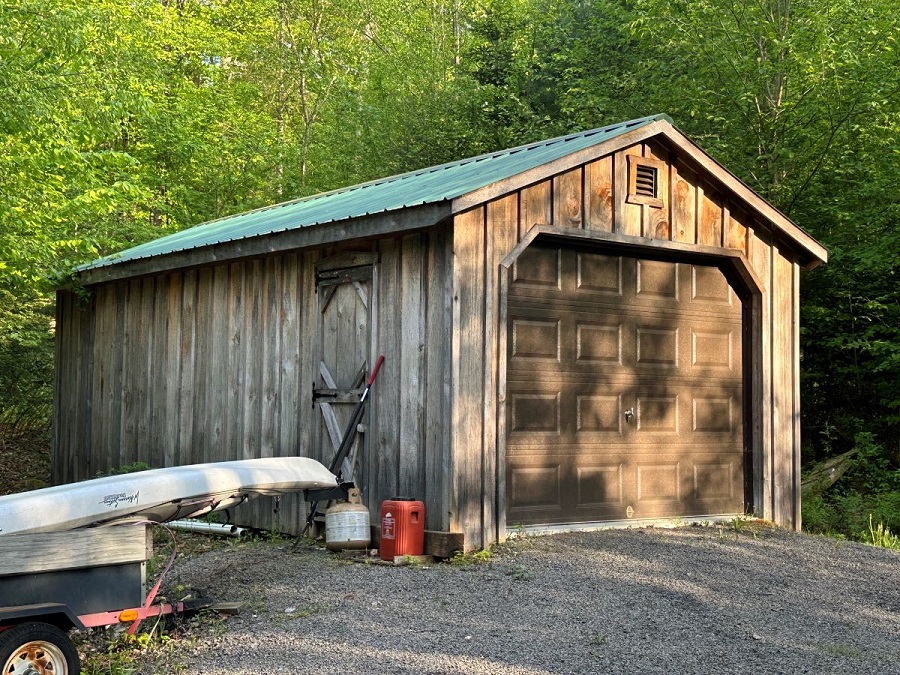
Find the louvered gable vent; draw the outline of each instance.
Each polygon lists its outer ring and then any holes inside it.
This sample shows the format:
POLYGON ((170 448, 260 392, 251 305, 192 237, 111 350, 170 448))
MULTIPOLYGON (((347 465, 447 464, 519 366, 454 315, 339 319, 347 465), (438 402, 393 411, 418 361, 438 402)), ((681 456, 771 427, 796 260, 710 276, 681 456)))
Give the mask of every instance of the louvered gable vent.
POLYGON ((654 208, 662 208, 664 203, 663 171, 667 171, 667 165, 663 162, 653 158, 627 155, 628 165, 628 192, 626 201, 630 203, 641 204, 654 208))
POLYGON ((656 168, 639 163, 636 167, 636 178, 635 193, 638 195, 653 198, 657 198, 657 172, 656 168))

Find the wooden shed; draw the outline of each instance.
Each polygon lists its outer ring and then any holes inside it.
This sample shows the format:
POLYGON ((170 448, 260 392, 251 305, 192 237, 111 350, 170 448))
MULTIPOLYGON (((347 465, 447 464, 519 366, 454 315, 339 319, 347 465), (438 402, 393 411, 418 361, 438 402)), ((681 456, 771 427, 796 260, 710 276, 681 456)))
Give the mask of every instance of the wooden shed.
MULTIPOLYGON (((790 528, 800 528, 799 331, 799 272, 827 261, 827 250, 692 143, 664 116, 653 116, 367 183, 200 225, 83 266, 78 274, 89 295, 59 291, 53 480, 65 483, 135 461, 160 466, 261 456, 304 454, 329 462, 367 371, 380 353, 387 357, 356 444, 355 475, 373 514, 382 500, 403 494, 424 500, 428 529, 463 532, 468 550, 501 540, 514 528, 581 528, 609 522, 753 513, 790 528)), ((276 524, 296 533, 305 515, 300 500, 284 500, 276 524)), ((265 505, 237 517, 258 523, 268 518, 265 505)))

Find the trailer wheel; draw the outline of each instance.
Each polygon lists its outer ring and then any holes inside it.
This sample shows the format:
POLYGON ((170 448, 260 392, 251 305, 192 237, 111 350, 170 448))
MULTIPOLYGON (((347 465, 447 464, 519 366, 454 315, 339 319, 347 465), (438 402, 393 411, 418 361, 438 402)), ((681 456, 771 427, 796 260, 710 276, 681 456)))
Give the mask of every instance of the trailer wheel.
POLYGON ((76 648, 67 634, 55 626, 40 622, 30 622, 14 626, 0 633, 0 663, 3 667, 0 671, 1 675, 80 675, 80 662, 76 648))

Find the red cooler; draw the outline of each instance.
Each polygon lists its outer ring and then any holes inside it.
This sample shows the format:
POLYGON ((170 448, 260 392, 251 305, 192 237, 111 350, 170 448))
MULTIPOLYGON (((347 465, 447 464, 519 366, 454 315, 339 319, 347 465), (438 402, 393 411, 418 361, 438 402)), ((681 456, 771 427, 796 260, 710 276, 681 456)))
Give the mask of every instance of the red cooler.
POLYGON ((381 507, 381 526, 380 559, 391 562, 396 556, 415 555, 422 555, 424 551, 424 503, 411 498, 395 497, 391 499, 383 501, 381 507))

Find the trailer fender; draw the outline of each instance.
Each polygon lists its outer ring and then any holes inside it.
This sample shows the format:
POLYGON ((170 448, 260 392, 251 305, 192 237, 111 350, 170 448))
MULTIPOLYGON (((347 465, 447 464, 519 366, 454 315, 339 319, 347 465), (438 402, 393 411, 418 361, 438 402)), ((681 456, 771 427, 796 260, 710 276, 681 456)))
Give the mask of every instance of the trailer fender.
POLYGON ((65 630, 75 628, 80 630, 85 628, 84 624, 70 609, 67 605, 59 603, 42 603, 38 604, 5 607, 0 607, 0 630, 28 621, 39 620, 53 625, 65 630))

